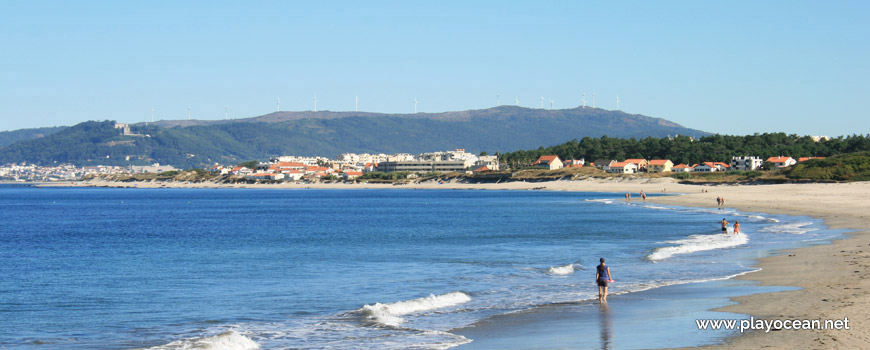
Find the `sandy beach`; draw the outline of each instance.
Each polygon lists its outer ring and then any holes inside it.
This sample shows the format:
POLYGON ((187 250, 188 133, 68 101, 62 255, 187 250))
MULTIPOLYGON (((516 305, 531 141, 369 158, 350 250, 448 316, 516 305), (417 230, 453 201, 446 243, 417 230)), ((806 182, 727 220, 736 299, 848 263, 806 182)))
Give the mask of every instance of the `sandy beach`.
POLYGON ((134 183, 117 183, 94 181, 72 184, 78 186, 154 188, 158 187, 241 188, 338 188, 343 189, 366 188, 525 190, 538 189, 559 191, 632 192, 635 200, 640 200, 637 192, 683 194, 679 196, 664 196, 647 199, 658 203, 694 207, 716 207, 716 196, 722 196, 726 201, 726 206, 744 211, 821 217, 830 228, 854 230, 846 238, 827 245, 795 249, 788 252, 758 260, 761 270, 737 278, 755 281, 767 286, 794 286, 802 289, 782 292, 758 294, 732 298, 737 304, 725 307, 721 311, 751 315, 757 319, 804 320, 849 319, 850 330, 787 330, 768 332, 751 332, 725 340, 724 344, 710 347, 734 349, 773 347, 778 348, 862 348, 870 346, 870 333, 864 330, 870 322, 866 309, 870 304, 870 203, 870 182, 854 183, 702 186, 677 184, 671 178, 637 179, 615 178, 610 180, 557 181, 545 182, 513 182, 496 184, 428 183, 396 186, 380 184, 296 184, 250 185, 134 183))

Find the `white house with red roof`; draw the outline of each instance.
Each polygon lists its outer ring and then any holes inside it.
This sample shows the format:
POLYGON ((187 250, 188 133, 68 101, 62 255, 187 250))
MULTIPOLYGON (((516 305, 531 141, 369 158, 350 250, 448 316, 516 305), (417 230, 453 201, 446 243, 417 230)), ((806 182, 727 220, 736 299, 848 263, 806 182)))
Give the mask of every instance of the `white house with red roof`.
POLYGON ((305 174, 305 172, 301 170, 288 170, 280 172, 285 176, 285 180, 297 181, 301 179, 305 174))
POLYGON ((481 166, 481 167, 476 168, 471 171, 475 174, 491 171, 492 170, 485 166, 481 166))
POLYGON ((788 167, 797 163, 797 161, 791 157, 777 156, 779 157, 771 157, 766 160, 768 162, 772 163, 778 168, 788 167))
POLYGON ((637 171, 647 171, 648 163, 648 161, 644 159, 627 159, 623 162, 627 163, 631 163, 633 164, 637 167, 637 171))
POLYGON ((565 160, 563 163, 563 167, 566 168, 580 168, 584 166, 585 164, 585 159, 578 159, 580 160, 575 159, 571 159, 569 160, 565 160))
POLYGON ((253 174, 253 170, 249 168, 245 167, 233 167, 235 168, 231 169, 229 173, 232 175, 236 175, 245 176, 253 174))
POLYGON ((728 171, 732 170, 730 164, 722 162, 711 162, 713 165, 719 169, 719 171, 728 171))
POLYGON ((730 170, 730 165, 722 162, 704 162, 693 167, 693 172, 717 172, 726 171, 730 170))
POLYGON ((363 173, 358 171, 346 171, 342 172, 342 177, 347 180, 353 180, 363 175, 363 173))
POLYGON ((285 172, 291 170, 305 170, 308 166, 300 162, 278 162, 278 163, 270 165, 269 168, 272 172, 285 172))
POLYGON ((627 162, 615 162, 606 167, 604 167, 604 171, 611 173, 628 174, 632 174, 637 173, 638 169, 637 165, 635 163, 627 162))
POLYGON ((320 176, 326 176, 326 175, 334 173, 336 171, 333 169, 328 167, 316 166, 306 166, 305 170, 304 170, 307 175, 316 174, 320 176))
POLYGON ((691 172, 693 171, 693 167, 682 163, 677 165, 673 166, 671 170, 674 172, 691 172))
POLYGON ((718 167, 711 162, 703 162, 693 167, 693 172, 714 172, 721 171, 718 167))
POLYGON ((564 165, 560 158, 556 155, 544 155, 540 156, 536 162, 531 165, 539 168, 546 168, 550 170, 561 169, 564 165))

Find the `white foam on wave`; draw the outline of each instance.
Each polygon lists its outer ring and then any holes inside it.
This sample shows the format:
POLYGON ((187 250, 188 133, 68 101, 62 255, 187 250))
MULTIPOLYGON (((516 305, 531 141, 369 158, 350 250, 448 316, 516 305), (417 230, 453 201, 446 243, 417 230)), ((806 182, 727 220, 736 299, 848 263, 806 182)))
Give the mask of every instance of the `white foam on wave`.
POLYGON ((652 261, 657 261, 669 258, 675 255, 718 249, 728 248, 746 244, 749 240, 747 235, 741 233, 736 235, 728 234, 692 235, 685 239, 665 242, 665 243, 676 244, 676 246, 660 247, 646 257, 652 261))
POLYGON ((640 292, 662 287, 677 285, 696 283, 701 283, 715 281, 727 280, 751 273, 757 272, 762 270, 762 268, 755 268, 753 269, 721 277, 716 277, 696 279, 686 280, 664 281, 657 281, 634 283, 625 287, 625 290, 618 290, 612 293, 614 295, 634 293, 640 292))
POLYGON ((606 204, 612 204, 613 202, 613 200, 609 199, 587 199, 584 201, 593 202, 598 202, 606 204))
POLYGON ((765 216, 749 214, 745 216, 755 221, 762 221, 775 222, 779 222, 779 220, 774 218, 765 217, 765 216))
POLYGON ((574 264, 571 264, 567 265, 554 267, 550 267, 548 270, 548 274, 555 275, 569 275, 574 273, 575 271, 574 264))
POLYGON ((801 234, 808 232, 818 230, 814 228, 805 227, 814 224, 811 222, 794 222, 780 225, 770 226, 761 229, 760 232, 775 233, 801 234))
POLYGON ((228 331, 216 335, 185 339, 175 341, 168 344, 149 348, 152 350, 183 350, 194 349, 217 350, 249 350, 260 349, 260 345, 256 342, 246 336, 234 331, 228 331))
POLYGON ((653 205, 645 205, 644 207, 651 209, 664 210, 675 210, 675 208, 665 207, 653 205))
POLYGON ((455 291, 449 293, 438 295, 431 294, 427 297, 385 304, 379 303, 372 305, 366 305, 358 310, 370 320, 382 325, 397 327, 405 320, 400 316, 449 307, 465 303, 471 300, 469 296, 461 292, 455 291))

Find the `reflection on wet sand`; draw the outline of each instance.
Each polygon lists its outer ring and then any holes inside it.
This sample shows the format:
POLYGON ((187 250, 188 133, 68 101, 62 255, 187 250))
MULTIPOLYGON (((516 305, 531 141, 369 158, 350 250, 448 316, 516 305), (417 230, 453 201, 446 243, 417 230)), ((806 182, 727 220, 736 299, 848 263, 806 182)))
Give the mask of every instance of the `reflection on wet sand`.
POLYGON ((600 306, 599 318, 600 320, 600 331, 601 349, 605 350, 612 349, 612 339, 611 318, 609 308, 607 303, 601 303, 600 306))

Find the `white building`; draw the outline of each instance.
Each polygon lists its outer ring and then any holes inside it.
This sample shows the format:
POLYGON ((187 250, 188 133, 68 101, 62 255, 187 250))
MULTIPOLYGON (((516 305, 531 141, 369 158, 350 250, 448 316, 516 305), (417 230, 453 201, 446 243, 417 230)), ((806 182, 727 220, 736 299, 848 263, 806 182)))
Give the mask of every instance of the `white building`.
POLYGON ((361 154, 351 153, 345 153, 338 156, 332 163, 338 165, 343 168, 350 167, 357 169, 363 169, 366 164, 375 164, 383 162, 406 162, 413 161, 416 159, 413 155, 406 153, 400 153, 389 155, 381 153, 382 154, 371 154, 365 153, 361 154))
POLYGON ((485 167, 490 170, 497 171, 500 169, 499 161, 497 156, 480 156, 476 162, 475 161, 474 168, 485 167))
POLYGON ((478 157, 471 153, 465 152, 465 149, 457 149, 453 151, 446 151, 432 152, 420 154, 418 158, 420 161, 439 162, 455 162, 462 161, 466 168, 474 166, 478 159, 478 157))
POLYGON ((697 165, 693 167, 693 172, 715 172, 720 171, 719 167, 718 167, 713 164, 709 162, 704 162, 702 163, 697 165))
POLYGON ((615 162, 603 168, 605 172, 612 173, 629 174, 633 174, 637 172, 637 167, 634 163, 626 162, 615 162))
POLYGON ((747 156, 738 157, 734 156, 736 157, 732 157, 731 166, 733 170, 751 171, 759 169, 763 164, 764 161, 760 158, 747 156))
POLYGON ((150 166, 130 166, 130 173, 160 173, 168 171, 175 171, 179 170, 170 165, 162 165, 158 163, 155 163, 150 166))
POLYGON ((797 163, 797 161, 791 157, 788 157, 781 156, 777 157, 771 157, 766 160, 767 162, 771 162, 772 163, 778 168, 788 167, 797 163))
POLYGON ((672 167, 672 171, 675 172, 691 172, 693 171, 693 167, 682 163, 672 167))

